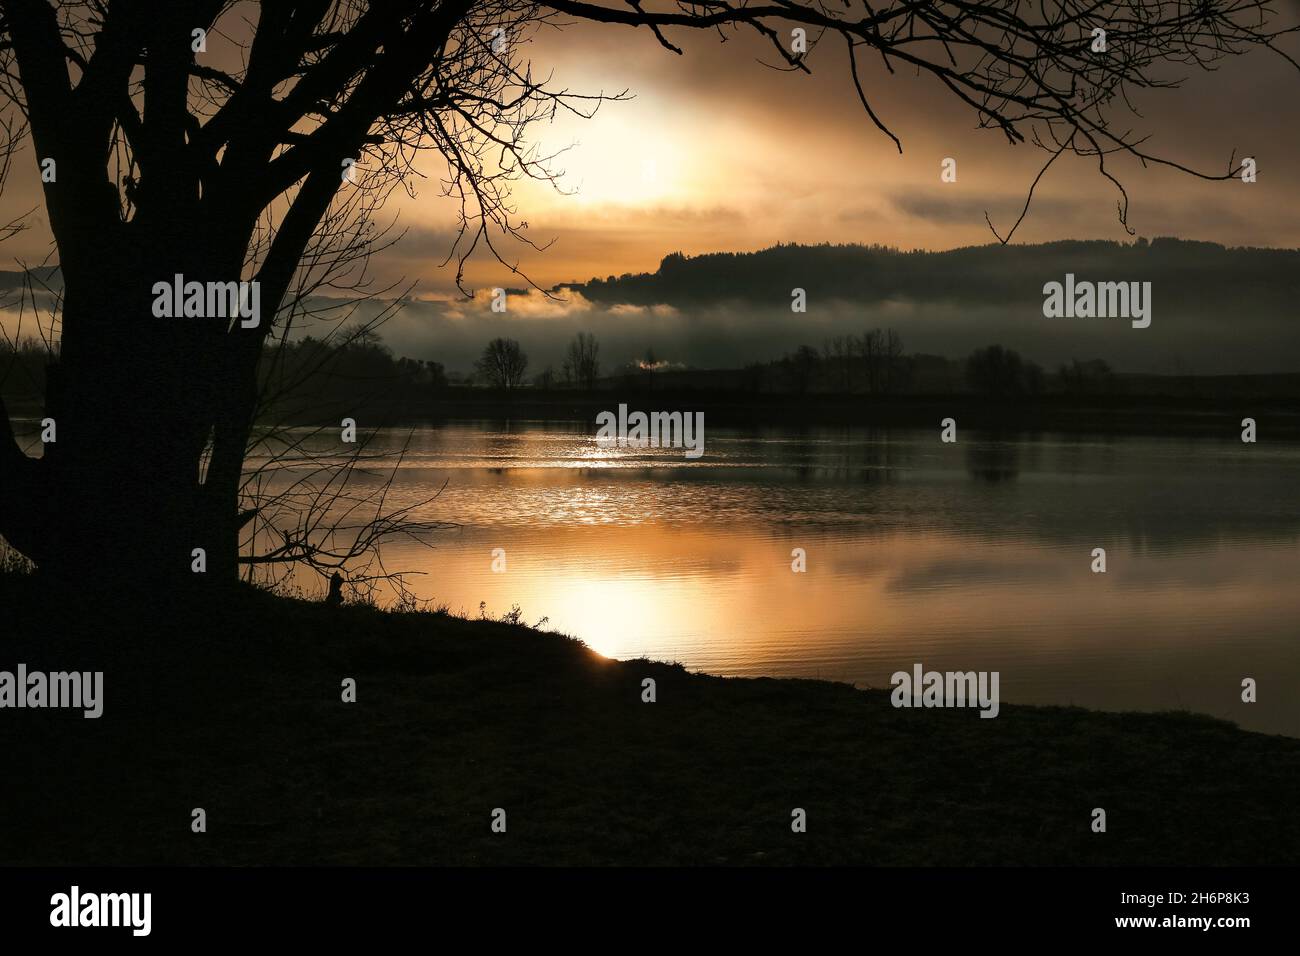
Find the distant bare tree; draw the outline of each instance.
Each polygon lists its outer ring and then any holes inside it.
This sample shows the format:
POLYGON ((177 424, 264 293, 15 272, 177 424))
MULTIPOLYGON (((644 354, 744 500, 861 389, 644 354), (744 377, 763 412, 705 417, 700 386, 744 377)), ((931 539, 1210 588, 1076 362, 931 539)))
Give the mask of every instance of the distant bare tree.
POLYGON ((529 361, 517 340, 499 337, 490 341, 475 364, 475 369, 478 376, 492 386, 507 389, 517 388, 521 385, 529 361))
POLYGON ((569 344, 563 366, 565 381, 579 386, 587 390, 592 390, 599 375, 599 345, 593 333, 578 332, 569 344))
POLYGON ((881 360, 884 349, 884 338, 881 329, 871 329, 864 333, 858 341, 858 350, 861 360, 866 391, 870 394, 874 394, 878 391, 881 377, 881 360))
POLYGON ((849 392, 852 386, 851 379, 852 374, 851 361, 853 347, 852 336, 836 336, 823 342, 823 355, 828 368, 832 369, 836 379, 836 386, 840 392, 849 392))
POLYGON ((1043 392, 1046 382, 1044 371, 1038 364, 1024 359, 1016 351, 994 344, 974 351, 967 359, 966 368, 967 383, 972 389, 986 396, 997 398, 1008 398, 1020 396, 1036 396, 1043 392))
POLYGON ((893 328, 885 330, 882 352, 881 392, 888 394, 895 393, 904 386, 907 375, 907 361, 904 355, 901 337, 893 328))
POLYGON ((810 391, 821 366, 821 359, 816 349, 807 345, 801 345, 794 352, 783 357, 780 361, 791 382, 794 391, 801 396, 810 391))

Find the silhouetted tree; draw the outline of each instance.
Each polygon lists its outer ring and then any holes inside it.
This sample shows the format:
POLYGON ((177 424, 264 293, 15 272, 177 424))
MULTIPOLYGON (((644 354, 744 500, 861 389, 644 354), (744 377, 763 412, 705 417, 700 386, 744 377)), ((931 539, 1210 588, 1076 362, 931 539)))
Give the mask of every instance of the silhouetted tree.
POLYGON ((507 389, 520 387, 529 361, 517 340, 499 337, 489 342, 481 356, 475 363, 475 369, 478 376, 492 386, 507 389))
POLYGON ((743 369, 740 381, 744 391, 754 394, 762 392, 767 375, 767 367, 764 363, 752 362, 746 364, 743 369))
POLYGON ((908 374, 908 364, 904 355, 901 336, 892 328, 885 331, 881 352, 881 362, 880 387, 882 393, 891 394, 905 387, 908 374))
POLYGON ((852 349, 852 337, 836 336, 823 343, 823 355, 825 363, 831 370, 835 378, 836 388, 841 392, 851 392, 852 363, 851 359, 852 349))
MULTIPOLYGON (((510 183, 522 176, 550 179, 545 157, 533 153, 524 139, 532 121, 565 108, 587 115, 602 99, 548 89, 518 56, 532 30, 581 20, 639 28, 676 53, 669 33, 752 31, 788 69, 809 71, 812 55, 786 49, 790 26, 845 43, 850 79, 872 123, 894 138, 868 100, 858 69, 863 55, 937 80, 989 127, 1046 150, 1046 167, 1065 151, 1096 161, 1101 174, 1119 186, 1105 164, 1116 153, 1150 163, 1178 164, 1146 152, 1144 132, 1127 121, 1129 89, 1173 85, 1167 63, 1212 66, 1224 56, 1274 44, 1291 26, 1275 22, 1266 0, 1204 0, 1193 8, 1174 0, 1062 1, 1031 7, 1014 0, 958 4, 897 1, 831 7, 817 0, 772 4, 683 3, 650 10, 638 3, 502 0, 311 0, 239 4, 210 0, 151 3, 6 0, 0 4, 0 92, 28 124, 34 160, 54 159, 58 176, 44 183, 44 203, 64 280, 60 352, 47 380, 45 413, 59 420, 59 440, 39 460, 23 453, 0 406, 0 533, 47 571, 85 582, 85 561, 113 554, 98 576, 195 579, 189 572, 191 548, 206 547, 210 581, 234 576, 242 528, 257 512, 241 499, 243 465, 260 405, 258 369, 265 347, 312 284, 302 280, 331 284, 360 261, 383 193, 406 182, 418 157, 432 153, 461 212, 450 257, 459 264, 503 235, 526 241, 509 200, 510 183), (154 285, 177 275, 194 282, 258 281, 262 319, 250 328, 219 317, 168 319, 153 316, 154 285), (1116 55, 1096 56, 1087 41, 1094 28, 1107 29, 1116 55), (201 53, 203 36, 242 47, 219 59, 201 53)), ((1231 161, 1221 173, 1195 175, 1226 180, 1238 172, 1231 161)))
POLYGON ((966 379, 971 388, 986 396, 1002 398, 1023 394, 1026 390, 1025 363, 1017 352, 996 344, 975 351, 968 357, 966 365, 966 379))
POLYGON ((793 391, 802 396, 809 392, 820 369, 821 360, 816 350, 809 345, 801 345, 791 354, 784 357, 781 362, 792 384, 793 391))
POLYGON ((448 387, 448 377, 443 363, 426 359, 423 363, 424 372, 430 387, 435 390, 441 390, 448 387))
POLYGON ((563 366, 565 382, 577 385, 587 390, 592 390, 599 375, 599 344, 593 333, 578 332, 569 344, 563 366))

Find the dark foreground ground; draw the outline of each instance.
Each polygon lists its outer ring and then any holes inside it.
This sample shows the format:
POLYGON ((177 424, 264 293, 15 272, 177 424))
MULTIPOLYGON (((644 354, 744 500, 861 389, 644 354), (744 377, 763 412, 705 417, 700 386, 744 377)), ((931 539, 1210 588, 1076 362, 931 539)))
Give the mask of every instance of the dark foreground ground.
POLYGON ((569 639, 501 623, 308 604, 246 591, 199 617, 162 599, 148 616, 102 603, 89 615, 70 602, 42 597, 25 578, 0 577, 0 669, 105 669, 105 716, 87 721, 78 712, 0 710, 0 864, 664 864, 1251 864, 1300 862, 1300 740, 1245 732, 1218 720, 1184 714, 1140 715, 1008 706, 992 721, 972 711, 894 710, 886 693, 815 681, 722 679, 645 661, 609 662, 569 639), (1092 808, 1106 808, 1109 832, 1090 832, 1092 808), (339 700, 345 676, 359 684, 356 704, 339 700), (791 810, 807 810, 807 833, 791 833, 791 810), (640 701, 644 677, 657 680, 657 703, 640 701), (207 812, 207 833, 191 833, 191 810, 207 812), (493 808, 506 809, 507 833, 491 832, 493 808))

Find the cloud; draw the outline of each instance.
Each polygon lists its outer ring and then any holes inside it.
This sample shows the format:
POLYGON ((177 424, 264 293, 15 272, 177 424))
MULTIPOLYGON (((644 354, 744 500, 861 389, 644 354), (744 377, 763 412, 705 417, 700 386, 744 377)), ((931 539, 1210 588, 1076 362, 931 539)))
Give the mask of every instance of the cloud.
POLYGON ((682 316, 681 310, 670 304, 638 305, 623 303, 612 305, 608 310, 609 314, 613 316, 622 316, 674 318, 682 316))
POLYGON ((570 318, 590 313, 594 307, 581 293, 573 290, 564 290, 549 294, 536 289, 518 290, 505 290, 505 312, 493 312, 493 304, 498 301, 498 290, 485 288, 476 290, 470 299, 449 302, 444 308, 443 315, 452 320, 495 315, 521 321, 540 319, 570 318))
MULTIPOLYGON (((972 222, 983 222, 986 213, 997 222, 999 217, 1013 210, 1011 222, 1024 206, 1026 194, 991 194, 967 196, 946 194, 941 191, 931 189, 900 192, 888 197, 887 201, 892 208, 907 217, 942 225, 967 225, 972 222)), ((1058 197, 1035 196, 1031 208, 1036 216, 1075 222, 1088 216, 1094 208, 1081 200, 1058 197)))

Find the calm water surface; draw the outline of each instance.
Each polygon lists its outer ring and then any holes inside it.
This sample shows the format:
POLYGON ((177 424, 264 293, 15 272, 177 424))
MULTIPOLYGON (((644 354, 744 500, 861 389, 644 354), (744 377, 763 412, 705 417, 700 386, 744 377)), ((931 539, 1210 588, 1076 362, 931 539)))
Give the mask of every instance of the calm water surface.
POLYGON ((433 538, 433 550, 393 543, 383 553, 388 568, 422 572, 409 580, 418 596, 466 613, 499 615, 519 604, 525 619, 580 638, 600 653, 617 658, 649 657, 719 674, 822 677, 884 688, 899 669, 999 670, 1003 702, 1076 705, 1106 709, 1187 709, 1229 718, 1248 728, 1300 736, 1300 510, 1300 447, 1233 442, 1056 436, 997 441, 966 432, 955 445, 940 444, 937 432, 877 432, 844 428, 707 429, 704 458, 687 462, 677 450, 600 448, 588 423, 497 422, 385 431, 375 445, 392 450, 408 446, 388 500, 393 507, 418 503, 444 488, 418 515, 461 525, 433 538), (1258 681, 1259 703, 1239 701, 1244 677, 1258 681), (1091 573, 1092 548, 1106 548, 1108 573, 1091 573), (794 548, 807 552, 807 573, 790 570, 794 548), (496 548, 507 553, 504 573, 491 570, 496 548))

